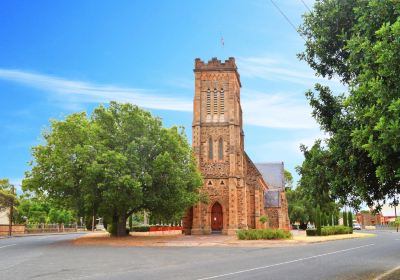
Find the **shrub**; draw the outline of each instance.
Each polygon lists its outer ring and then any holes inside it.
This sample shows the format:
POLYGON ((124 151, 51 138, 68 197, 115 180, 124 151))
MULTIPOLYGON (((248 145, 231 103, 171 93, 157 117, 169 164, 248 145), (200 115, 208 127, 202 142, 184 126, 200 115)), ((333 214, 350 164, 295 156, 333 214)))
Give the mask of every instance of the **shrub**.
POLYGON ((321 235, 323 236, 339 234, 351 234, 353 233, 353 229, 350 227, 339 225, 341 226, 328 226, 322 227, 321 231, 321 235))
POLYGON ((309 236, 316 236, 317 234, 317 230, 315 229, 306 229, 306 235, 309 236))
POLYGON ((259 221, 263 224, 264 224, 268 221, 268 217, 266 215, 262 215, 261 217, 260 215, 259 221))
POLYGON ((150 231, 150 226, 133 226, 131 230, 131 231, 136 232, 146 232, 150 231))
POLYGON ((247 230, 239 230, 236 232, 238 239, 243 240, 250 240, 269 239, 288 239, 292 237, 292 235, 289 231, 280 229, 251 229, 247 230))
POLYGON ((307 229, 306 231, 306 235, 309 236, 324 236, 340 234, 352 234, 353 232, 353 228, 340 225, 338 226, 325 226, 321 228, 321 234, 318 234, 318 230, 316 229, 307 229))

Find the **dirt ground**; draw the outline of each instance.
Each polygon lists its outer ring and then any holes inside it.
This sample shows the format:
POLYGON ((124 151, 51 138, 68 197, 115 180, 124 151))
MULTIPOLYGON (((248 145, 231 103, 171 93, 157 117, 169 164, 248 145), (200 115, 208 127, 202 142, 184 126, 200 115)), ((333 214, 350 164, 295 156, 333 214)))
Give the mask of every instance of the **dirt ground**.
POLYGON ((124 237, 112 237, 107 233, 90 233, 77 239, 70 241, 73 245, 82 246, 118 246, 122 247, 139 246, 145 247, 164 246, 208 247, 280 247, 301 245, 305 245, 309 243, 313 243, 345 239, 358 238, 364 238, 374 236, 374 234, 364 233, 357 233, 344 235, 308 237, 302 232, 293 231, 293 238, 289 240, 238 240, 236 236, 218 235, 214 234, 210 235, 183 235, 181 234, 169 235, 137 236, 131 235, 124 237))

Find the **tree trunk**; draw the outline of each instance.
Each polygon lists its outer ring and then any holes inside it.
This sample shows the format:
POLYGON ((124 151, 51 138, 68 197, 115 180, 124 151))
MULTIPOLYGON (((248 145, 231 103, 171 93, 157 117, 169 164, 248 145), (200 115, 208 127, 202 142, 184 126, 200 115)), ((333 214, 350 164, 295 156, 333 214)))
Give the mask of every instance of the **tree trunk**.
POLYGON ((127 219, 125 214, 119 216, 117 227, 117 236, 119 237, 128 235, 126 233, 126 223, 127 219))
POLYGON ((127 222, 126 214, 122 214, 124 215, 114 215, 113 218, 112 227, 113 229, 111 234, 114 236, 121 237, 126 236, 126 220, 127 222))

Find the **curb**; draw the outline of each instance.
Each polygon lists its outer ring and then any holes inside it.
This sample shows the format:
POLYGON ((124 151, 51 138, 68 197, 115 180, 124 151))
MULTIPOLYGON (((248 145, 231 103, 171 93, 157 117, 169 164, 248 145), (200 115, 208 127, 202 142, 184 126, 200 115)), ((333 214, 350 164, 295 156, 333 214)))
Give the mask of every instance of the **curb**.
POLYGON ((398 266, 390 270, 375 278, 374 280, 387 280, 400 279, 400 266, 398 266))

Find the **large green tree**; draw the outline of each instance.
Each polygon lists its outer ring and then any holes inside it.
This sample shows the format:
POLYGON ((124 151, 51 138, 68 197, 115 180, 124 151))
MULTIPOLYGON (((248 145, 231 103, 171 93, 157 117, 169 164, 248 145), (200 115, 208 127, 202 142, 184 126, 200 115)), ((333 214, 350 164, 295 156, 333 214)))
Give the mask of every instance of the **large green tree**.
POLYGON ((306 40, 306 49, 299 56, 313 68, 317 75, 330 78, 337 77, 350 89, 345 95, 336 95, 328 88, 317 84, 315 90, 307 93, 315 117, 322 127, 329 135, 326 145, 327 153, 330 159, 328 167, 331 173, 330 180, 330 189, 333 195, 339 197, 345 202, 357 206, 361 201, 365 201, 371 206, 388 198, 391 202, 400 190, 400 20, 400 2, 396 0, 381 1, 377 0, 364 1, 358 0, 327 0, 316 2, 312 10, 304 16, 304 22, 300 28, 300 32, 306 40))
POLYGON ((331 157, 328 149, 324 148, 319 139, 310 149, 302 145, 301 150, 305 158, 301 166, 297 166, 296 170, 301 176, 296 189, 287 192, 287 195, 289 207, 289 216, 291 221, 293 222, 297 221, 303 224, 307 223, 308 221, 315 222, 316 209, 319 208, 323 215, 330 217, 338 215, 340 204, 336 202, 335 196, 333 195, 331 190, 332 174, 330 167, 331 157))
POLYGON ((142 210, 146 210, 166 220, 180 218, 188 207, 198 201, 198 188, 201 184, 201 177, 194 160, 191 149, 183 130, 175 127, 163 128, 160 119, 153 117, 150 113, 130 104, 121 104, 112 101, 108 107, 98 106, 89 118, 83 113, 72 114, 62 121, 52 121, 50 130, 44 133, 45 144, 33 148, 32 170, 26 174, 26 178, 23 182, 24 189, 42 193, 62 205, 75 209, 79 216, 99 215, 111 222, 114 235, 125 235, 126 220, 132 213, 142 210))

